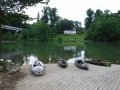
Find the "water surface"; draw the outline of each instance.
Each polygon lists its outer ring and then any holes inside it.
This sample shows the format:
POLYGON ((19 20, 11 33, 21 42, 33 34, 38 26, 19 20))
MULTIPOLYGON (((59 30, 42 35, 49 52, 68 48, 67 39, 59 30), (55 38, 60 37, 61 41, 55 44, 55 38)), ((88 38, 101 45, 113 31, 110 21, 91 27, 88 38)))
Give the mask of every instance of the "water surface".
POLYGON ((99 59, 103 61, 110 61, 114 63, 119 63, 120 61, 120 43, 87 43, 79 45, 72 44, 68 44, 62 45, 64 44, 48 43, 16 43, 9 43, 5 44, 2 44, 0 47, 1 47, 0 52, 0 58, 6 59, 10 59, 14 61, 16 63, 23 61, 21 60, 27 61, 28 59, 31 55, 34 56, 40 60, 44 63, 57 63, 59 58, 62 58, 67 60, 74 57, 79 52, 84 49, 85 51, 85 57, 88 58, 94 58, 99 59))

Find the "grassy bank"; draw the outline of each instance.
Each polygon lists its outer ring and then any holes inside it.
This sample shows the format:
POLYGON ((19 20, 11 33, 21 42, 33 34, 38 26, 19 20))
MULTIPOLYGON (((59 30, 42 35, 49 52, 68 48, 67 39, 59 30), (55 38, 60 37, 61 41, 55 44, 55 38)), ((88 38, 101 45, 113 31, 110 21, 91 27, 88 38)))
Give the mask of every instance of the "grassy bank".
POLYGON ((56 36, 53 40, 55 42, 59 42, 63 44, 70 44, 68 43, 73 44, 77 44, 75 45, 79 44, 83 44, 85 41, 86 33, 82 33, 82 34, 71 35, 67 35, 61 34, 56 36))

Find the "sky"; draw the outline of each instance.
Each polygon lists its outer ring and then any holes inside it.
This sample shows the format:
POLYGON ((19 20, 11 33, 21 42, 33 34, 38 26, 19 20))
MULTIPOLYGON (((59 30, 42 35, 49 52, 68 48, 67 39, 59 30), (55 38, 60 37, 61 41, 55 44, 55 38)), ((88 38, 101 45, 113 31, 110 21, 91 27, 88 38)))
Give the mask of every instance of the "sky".
MULTIPOLYGON (((32 7, 27 7, 29 8, 25 10, 27 15, 28 15, 33 18, 36 18, 38 13, 39 12, 40 12, 40 16, 42 16, 42 12, 41 11, 43 8, 43 6, 48 6, 52 8, 55 8, 56 7, 58 11, 57 14, 63 18, 65 18, 71 20, 78 21, 82 22, 82 26, 84 26, 84 21, 87 16, 86 13, 86 12, 90 7, 93 11, 97 11, 95 10, 99 9, 103 11, 107 9, 108 9, 113 13, 118 12, 116 11, 120 10, 120 0, 50 0, 49 4, 48 5, 38 4, 36 6, 32 7)), ((33 21, 29 23, 35 22, 33 21)))

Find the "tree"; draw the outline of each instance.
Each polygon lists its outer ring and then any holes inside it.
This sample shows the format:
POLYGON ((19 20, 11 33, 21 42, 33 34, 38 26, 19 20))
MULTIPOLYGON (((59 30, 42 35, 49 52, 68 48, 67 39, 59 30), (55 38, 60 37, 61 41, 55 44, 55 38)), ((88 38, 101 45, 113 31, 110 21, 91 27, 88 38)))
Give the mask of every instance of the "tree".
POLYGON ((74 21, 74 26, 77 32, 78 33, 82 33, 83 32, 83 28, 81 26, 81 22, 77 21, 74 21))
POLYGON ((88 37, 87 38, 93 41, 109 42, 115 41, 119 41, 120 39, 120 18, 112 15, 109 15, 109 17, 102 15, 104 16, 102 16, 95 21, 92 25, 90 29, 90 31, 88 31, 88 37))
POLYGON ((74 21, 75 28, 76 27, 81 27, 81 22, 77 21, 74 21))
POLYGON ((38 25, 39 33, 37 34, 39 34, 38 38, 39 36, 39 41, 47 41, 51 40, 53 36, 52 35, 52 31, 49 26, 49 25, 43 22, 39 22, 38 25))
POLYGON ((40 21, 40 15, 38 11, 37 18, 37 22, 40 21))
POLYGON ((103 12, 99 9, 98 8, 94 14, 94 20, 97 20, 95 19, 103 15, 103 12))
POLYGON ((43 7, 43 11, 42 9, 43 14, 41 20, 46 23, 48 23, 49 19, 49 14, 47 13, 49 13, 48 9, 50 8, 48 7, 43 7))
POLYGON ((38 3, 42 2, 44 0, 1 0, 0 3, 0 10, 4 11, 5 12, 19 12, 25 8, 29 6, 33 6, 38 3))
POLYGON ((120 10, 118 10, 117 14, 120 18, 120 10))
POLYGON ((51 27, 55 26, 59 19, 59 16, 57 14, 57 9, 56 8, 44 7, 42 11, 43 13, 41 20, 45 22, 46 23, 48 23, 51 27))
POLYGON ((85 27, 86 29, 90 28, 91 25, 93 21, 94 17, 94 11, 89 8, 86 12, 88 17, 86 18, 85 19, 85 27))
POLYGON ((110 10, 106 9, 104 12, 104 15, 109 15, 110 14, 110 10))
POLYGON ((64 30, 67 30, 75 28, 74 27, 74 22, 72 20, 64 19, 62 20, 60 20, 56 25, 58 33, 63 33, 64 30))
POLYGON ((19 13, 7 13, 6 15, 6 19, 7 19, 5 23, 3 24, 8 25, 18 27, 22 27, 23 24, 26 24, 26 21, 31 19, 29 17, 29 16, 21 13, 17 14, 19 13))
POLYGON ((23 31, 23 39, 26 40, 33 40, 46 41, 51 40, 52 36, 53 38, 52 31, 49 26, 49 25, 42 21, 38 21, 38 22, 31 25, 28 29, 23 31))
POLYGON ((55 26, 58 20, 59 20, 59 16, 57 14, 57 9, 55 8, 49 8, 49 12, 48 15, 49 13, 49 18, 50 24, 51 26, 55 26))
POLYGON ((13 13, 17 13, 15 12, 19 13, 17 12, 23 12, 23 9, 29 6, 34 6, 36 4, 41 2, 43 0, 1 0, 0 3, 0 17, 1 15, 0 20, 0 26, 2 23, 1 19, 4 18, 4 21, 6 21, 5 15, 10 12, 13 13))
MULTIPOLYGON (((0 0, 0 32, 1 30, 1 24, 3 24, 3 22, 7 20, 5 16, 6 14, 10 12, 14 13, 18 12, 16 13, 21 12, 23 12, 23 9, 29 6, 33 6, 38 3, 42 2, 44 0, 0 0)), ((49 0, 46 1, 49 2, 49 0)), ((0 33, 1 35, 1 31, 0 33)))

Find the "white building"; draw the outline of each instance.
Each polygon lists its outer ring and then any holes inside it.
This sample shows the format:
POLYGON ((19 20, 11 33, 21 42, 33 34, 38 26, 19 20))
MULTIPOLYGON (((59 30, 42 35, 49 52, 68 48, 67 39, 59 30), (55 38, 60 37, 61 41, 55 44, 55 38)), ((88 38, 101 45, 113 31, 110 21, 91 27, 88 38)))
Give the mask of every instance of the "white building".
POLYGON ((71 29, 73 30, 64 30, 64 34, 68 34, 71 35, 76 34, 76 29, 71 29))

